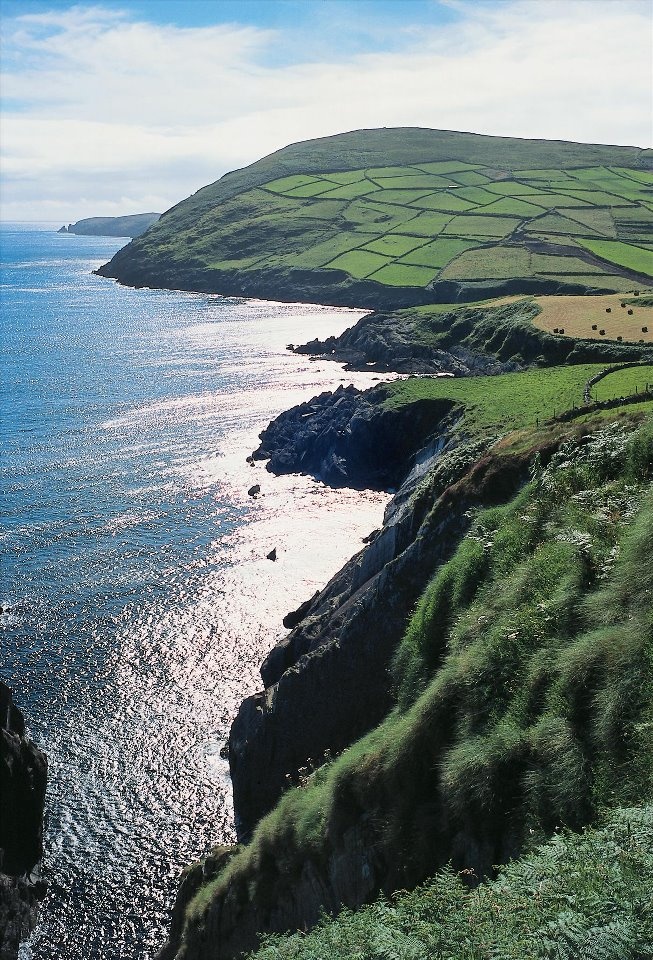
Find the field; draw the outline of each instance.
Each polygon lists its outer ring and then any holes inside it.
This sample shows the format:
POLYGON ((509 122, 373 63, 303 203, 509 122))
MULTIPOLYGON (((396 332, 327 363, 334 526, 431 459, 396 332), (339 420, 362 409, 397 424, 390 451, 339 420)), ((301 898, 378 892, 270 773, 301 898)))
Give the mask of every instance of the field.
POLYGON ((653 365, 648 364, 614 371, 596 383, 592 388, 592 400, 602 401, 615 399, 646 391, 650 387, 653 391, 653 365))
POLYGON ((564 172, 554 169, 515 170, 497 178, 496 171, 477 165, 472 169, 446 169, 438 163, 357 170, 355 181, 335 188, 327 173, 304 180, 298 177, 288 177, 263 185, 262 189, 290 198, 312 196, 353 202, 358 229, 374 236, 361 238, 359 256, 353 252, 322 263, 322 267, 347 271, 355 279, 365 278, 389 285, 424 287, 440 278, 461 281, 499 281, 531 276, 590 286, 592 273, 620 291, 623 287, 607 278, 622 269, 653 277, 653 253, 642 246, 653 223, 653 214, 642 202, 649 198, 653 177, 649 183, 643 170, 634 179, 627 168, 582 167, 564 172), (536 255, 523 244, 528 239, 539 241, 541 250, 536 255), (439 236, 453 242, 449 248, 428 243, 439 236), (391 224, 383 216, 384 205, 392 207, 391 224), (383 262, 367 257, 367 251, 385 255, 383 262), (424 244, 413 243, 414 236, 424 238, 424 244), (405 263, 422 269, 407 270, 405 263))
MULTIPOLYGON (((269 271, 293 284, 292 271, 304 270, 302 295, 310 298, 309 286, 330 287, 346 303, 346 290, 367 291, 366 303, 384 286, 407 304, 425 301, 423 290, 433 291, 432 300, 453 298, 451 284, 457 284, 461 301, 520 290, 520 281, 535 280, 551 292, 627 292, 653 276, 653 253, 648 245, 653 225, 653 177, 647 150, 485 138, 437 131, 383 131, 353 133, 289 147, 209 186, 170 211, 132 248, 140 258, 165 261, 166 277, 188 267, 216 290, 236 272, 246 289, 248 273, 259 278, 269 271)), ((353 294, 352 305, 366 305, 353 294)))
POLYGON ((385 405, 391 409, 426 398, 451 399, 464 406, 464 414, 456 429, 471 436, 519 429, 549 419, 565 410, 582 405, 584 387, 588 379, 604 369, 605 364, 584 364, 572 366, 557 367, 489 377, 482 376, 465 378, 431 377, 412 378, 396 381, 387 386, 388 396, 385 405))
POLYGON ((620 336, 626 341, 653 343, 653 306, 638 304, 638 298, 631 295, 625 297, 607 295, 586 297, 560 296, 536 297, 535 301, 541 308, 541 313, 533 320, 537 327, 548 332, 564 330, 564 335, 575 338, 616 340, 620 336), (627 314, 632 309, 632 315, 627 314))

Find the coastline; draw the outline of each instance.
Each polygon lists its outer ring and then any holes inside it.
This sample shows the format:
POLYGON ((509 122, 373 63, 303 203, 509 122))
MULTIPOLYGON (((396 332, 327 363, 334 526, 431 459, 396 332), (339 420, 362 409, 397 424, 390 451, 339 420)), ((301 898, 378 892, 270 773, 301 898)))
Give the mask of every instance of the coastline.
MULTIPOLYGON (((260 686, 258 667, 283 630, 281 619, 327 581, 380 521, 387 496, 336 492, 307 477, 276 478, 246 462, 259 432, 277 412, 341 382, 373 383, 373 376, 352 377, 333 364, 292 356, 284 346, 315 323, 326 334, 353 321, 351 312, 130 289, 89 276, 87 263, 102 256, 103 240, 26 230, 16 236, 16 313, 10 330, 30 356, 37 385, 54 370, 64 378, 53 392, 56 403, 46 424, 26 399, 13 452, 13 516, 21 517, 24 477, 34 475, 33 499, 41 521, 9 528, 7 592, 18 601, 8 623, 5 668, 37 741, 50 757, 46 866, 51 881, 29 949, 34 960, 54 957, 81 960, 92 950, 104 960, 118 955, 152 957, 164 938, 179 870, 233 833, 226 762, 220 755, 241 700, 260 686), (52 495, 48 482, 56 468, 64 471, 72 496, 52 495), (92 364, 79 365, 75 345, 80 340, 94 344, 92 364), (41 256, 51 266, 34 280, 29 272, 41 256), (157 330, 146 353, 139 352, 143 330, 157 330), (315 561, 321 539, 330 555, 322 569, 315 561), (112 362, 95 376, 106 342, 112 362), (263 490, 256 500, 246 492, 257 481, 263 490), (56 324, 58 338, 36 339, 56 324), (30 327, 27 305, 39 321, 30 327), (276 545, 276 563, 265 557, 276 545)), ((24 395, 8 372, 5 389, 14 393, 12 411, 24 395)))

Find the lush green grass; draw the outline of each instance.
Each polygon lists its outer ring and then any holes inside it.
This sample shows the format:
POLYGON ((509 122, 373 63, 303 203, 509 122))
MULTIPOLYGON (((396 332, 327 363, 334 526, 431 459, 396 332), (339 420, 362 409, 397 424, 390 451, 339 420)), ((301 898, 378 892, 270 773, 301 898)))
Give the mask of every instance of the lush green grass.
POLYGON ((353 250, 338 257, 328 264, 329 268, 344 270, 352 276, 358 278, 364 278, 377 271, 386 264, 390 262, 390 258, 376 253, 369 252, 362 250, 353 250))
POLYGON ((449 870, 440 872, 428 883, 354 912, 346 909, 334 919, 326 918, 312 933, 268 938, 251 960, 433 960, 580 960, 642 960, 653 955, 653 912, 650 895, 653 884, 653 807, 638 808, 618 808, 601 828, 586 829, 581 835, 564 831, 523 858, 501 869, 497 878, 470 890, 467 876, 449 870))
POLYGON ((496 199, 488 202, 488 205, 484 207, 484 213, 491 215, 512 215, 520 217, 536 217, 546 211, 543 207, 530 203, 520 198, 505 197, 500 199, 496 199))
POLYGON ((435 268, 411 265, 401 262, 396 262, 385 266, 371 275, 370 278, 389 285, 404 286, 424 286, 434 278, 436 272, 435 268))
POLYGON ((647 385, 653 392, 653 365, 645 365, 636 367, 619 370, 611 373, 595 384, 592 390, 592 397, 596 400, 610 400, 614 398, 625 397, 638 392, 642 393, 646 391, 647 385))
POLYGON ((456 238, 442 238, 423 245, 402 257, 401 262, 437 268, 443 267, 463 252, 478 245, 478 241, 463 240, 456 238))
POLYGON ((456 216, 444 229, 444 233, 463 237, 500 238, 512 233, 519 224, 519 220, 505 217, 497 217, 466 215, 464 216, 456 216))
MULTIPOLYGON (((333 259, 322 259, 323 245, 335 240, 349 222, 372 241, 382 243, 387 232, 433 240, 442 232, 466 240, 500 240, 513 233, 519 246, 529 230, 550 243, 569 245, 571 236, 582 240, 590 251, 592 241, 616 233, 624 241, 645 237, 653 221, 647 202, 649 185, 636 175, 645 155, 636 149, 492 140, 471 135, 410 131, 367 131, 294 146, 227 177, 170 211, 116 262, 138 256, 145 263, 158 254, 169 278, 188 267, 197 275, 216 264, 238 264, 239 283, 246 283, 249 259, 258 279, 267 267, 283 277, 296 266, 304 270, 302 283, 310 283, 306 270, 322 271, 333 259), (537 219, 550 210, 553 223, 543 224, 537 219), (595 222, 581 218, 582 211, 598 214, 595 222), (574 220, 566 219, 553 212, 567 209, 574 220)), ((471 266, 463 274, 446 273, 448 262, 413 265, 435 267, 437 272, 377 269, 376 282, 404 286, 398 278, 406 275, 406 303, 420 299, 411 291, 452 276, 462 287, 478 278, 493 280, 499 293, 502 282, 530 278, 528 257, 514 258, 514 275, 487 273, 483 249, 466 257, 471 266)), ((645 253, 614 247, 599 254, 618 268, 652 271, 645 253)), ((357 257, 346 257, 336 267, 359 283, 371 275, 357 257)), ((347 289, 346 278, 317 277, 314 283, 347 289)), ((396 241, 387 266, 404 256, 409 247, 396 241)), ((557 272, 572 274, 579 283, 589 271, 570 266, 557 272)), ((614 285, 614 268, 604 268, 606 286, 614 285)))
POLYGON ((603 259, 646 275, 653 276, 653 253, 642 248, 618 241, 585 239, 580 241, 586 249, 603 259))
POLYGON ((442 278, 468 279, 472 280, 488 278, 509 278, 519 275, 527 275, 531 272, 531 259, 533 255, 526 249, 520 247, 484 247, 482 259, 471 250, 450 262, 442 272, 442 278))
POLYGON ((465 412, 458 429, 469 435, 521 428, 550 418, 574 406, 582 406, 584 386, 588 379, 603 369, 604 365, 592 364, 531 370, 521 373, 507 374, 491 377, 449 378, 412 378, 396 381, 387 386, 386 407, 393 409, 423 398, 445 398, 464 404, 465 412))
POLYGON ((426 241, 422 238, 414 238, 403 235, 391 234, 387 234, 366 244, 364 249, 392 257, 401 257, 411 251, 424 245, 426 241))

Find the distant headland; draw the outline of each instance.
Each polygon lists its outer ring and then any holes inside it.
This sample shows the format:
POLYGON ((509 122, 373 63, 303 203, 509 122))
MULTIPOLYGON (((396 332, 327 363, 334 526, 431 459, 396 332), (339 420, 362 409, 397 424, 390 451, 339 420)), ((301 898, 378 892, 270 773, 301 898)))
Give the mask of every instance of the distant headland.
POLYGON ((151 225, 159 220, 161 214, 151 212, 117 217, 95 217, 83 219, 68 225, 64 225, 59 229, 58 233, 70 233, 79 235, 125 237, 134 238, 144 233, 151 225))

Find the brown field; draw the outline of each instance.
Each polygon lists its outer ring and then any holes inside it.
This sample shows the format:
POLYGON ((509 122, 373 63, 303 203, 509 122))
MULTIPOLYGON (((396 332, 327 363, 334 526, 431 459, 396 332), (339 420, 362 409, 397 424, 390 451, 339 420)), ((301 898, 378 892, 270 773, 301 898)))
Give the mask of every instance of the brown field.
POLYGON ((552 334, 556 328, 564 330, 564 335, 576 338, 589 338, 615 340, 620 336, 626 341, 653 343, 653 306, 638 306, 637 298, 630 294, 610 294, 599 296, 545 296, 532 298, 543 310, 533 321, 536 326, 552 334), (649 332, 643 332, 641 327, 647 327, 649 332), (632 315, 628 315, 629 308, 633 311, 632 315), (597 326, 596 330, 591 329, 593 325, 597 326), (601 336, 601 329, 606 332, 601 336))

